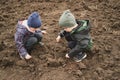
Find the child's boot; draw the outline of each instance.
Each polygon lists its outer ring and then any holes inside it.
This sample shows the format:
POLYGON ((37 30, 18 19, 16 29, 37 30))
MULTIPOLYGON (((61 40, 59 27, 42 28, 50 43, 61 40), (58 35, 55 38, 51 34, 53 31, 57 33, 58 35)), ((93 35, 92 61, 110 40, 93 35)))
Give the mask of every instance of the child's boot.
POLYGON ((81 61, 87 57, 87 54, 85 53, 80 52, 80 53, 73 58, 76 62, 80 62, 81 61))
POLYGON ((23 56, 20 55, 21 60, 22 59, 24 59, 28 60, 32 58, 33 57, 28 54, 27 54, 23 56))

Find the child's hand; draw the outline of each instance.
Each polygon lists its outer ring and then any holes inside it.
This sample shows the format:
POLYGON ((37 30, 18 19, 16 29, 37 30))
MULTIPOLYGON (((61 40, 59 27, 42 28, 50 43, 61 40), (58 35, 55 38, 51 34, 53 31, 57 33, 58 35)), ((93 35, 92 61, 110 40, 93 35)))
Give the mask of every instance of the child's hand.
POLYGON ((59 35, 56 39, 57 42, 59 42, 61 38, 59 35))
POLYGON ((25 59, 29 60, 30 59, 33 57, 28 54, 25 56, 25 59))
POLYGON ((65 55, 66 58, 70 58, 68 54, 65 55))
POLYGON ((44 30, 40 32, 44 33, 42 34, 44 34, 48 33, 44 30))

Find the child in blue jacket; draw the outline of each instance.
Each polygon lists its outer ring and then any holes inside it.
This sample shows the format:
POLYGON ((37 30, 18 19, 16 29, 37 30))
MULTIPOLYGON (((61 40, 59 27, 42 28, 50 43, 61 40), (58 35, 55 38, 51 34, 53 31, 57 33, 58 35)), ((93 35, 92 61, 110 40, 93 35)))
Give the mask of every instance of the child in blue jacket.
POLYGON ((41 42, 43 35, 42 37, 42 33, 46 33, 46 31, 41 31, 40 29, 41 25, 41 21, 40 16, 38 12, 34 12, 31 14, 30 15, 27 20, 20 21, 19 20, 16 28, 15 39, 15 43, 19 53, 20 57, 20 58, 24 59, 22 58, 27 59, 31 59, 32 57, 30 54, 30 52, 35 44, 38 43, 42 45, 44 44, 41 42))
POLYGON ((59 20, 59 26, 63 28, 64 30, 61 31, 56 39, 57 42, 59 42, 61 38, 65 37, 65 38, 68 42, 68 47, 71 49, 69 53, 67 55, 66 53, 66 58, 72 58, 77 62, 81 61, 82 60, 87 57, 86 51, 89 51, 91 49, 92 43, 90 33, 90 29, 89 20, 76 20, 72 13, 68 10, 67 10, 65 11, 64 11, 59 20))

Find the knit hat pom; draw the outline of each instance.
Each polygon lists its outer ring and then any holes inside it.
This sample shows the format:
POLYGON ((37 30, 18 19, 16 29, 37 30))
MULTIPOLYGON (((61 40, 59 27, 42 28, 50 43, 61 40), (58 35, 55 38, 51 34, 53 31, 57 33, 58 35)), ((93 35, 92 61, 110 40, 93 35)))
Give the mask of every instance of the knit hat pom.
POLYGON ((41 20, 38 12, 34 12, 31 14, 30 15, 28 18, 28 19, 27 23, 29 27, 38 28, 41 26, 41 20))

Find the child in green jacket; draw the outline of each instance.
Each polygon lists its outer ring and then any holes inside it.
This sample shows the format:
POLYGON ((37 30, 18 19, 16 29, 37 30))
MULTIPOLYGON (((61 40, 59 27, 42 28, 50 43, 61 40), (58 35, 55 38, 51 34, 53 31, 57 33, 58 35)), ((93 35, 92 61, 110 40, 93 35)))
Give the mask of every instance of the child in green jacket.
POLYGON ((89 20, 76 20, 72 13, 68 10, 64 11, 59 20, 59 26, 64 28, 65 29, 61 31, 56 39, 57 42, 59 42, 62 37, 66 37, 65 38, 68 42, 68 47, 72 50, 64 57, 68 58, 72 58, 77 62, 79 62, 85 58, 86 58, 87 55, 86 52, 87 51, 91 49, 92 43, 91 37, 89 31, 90 33, 90 29, 89 20))

